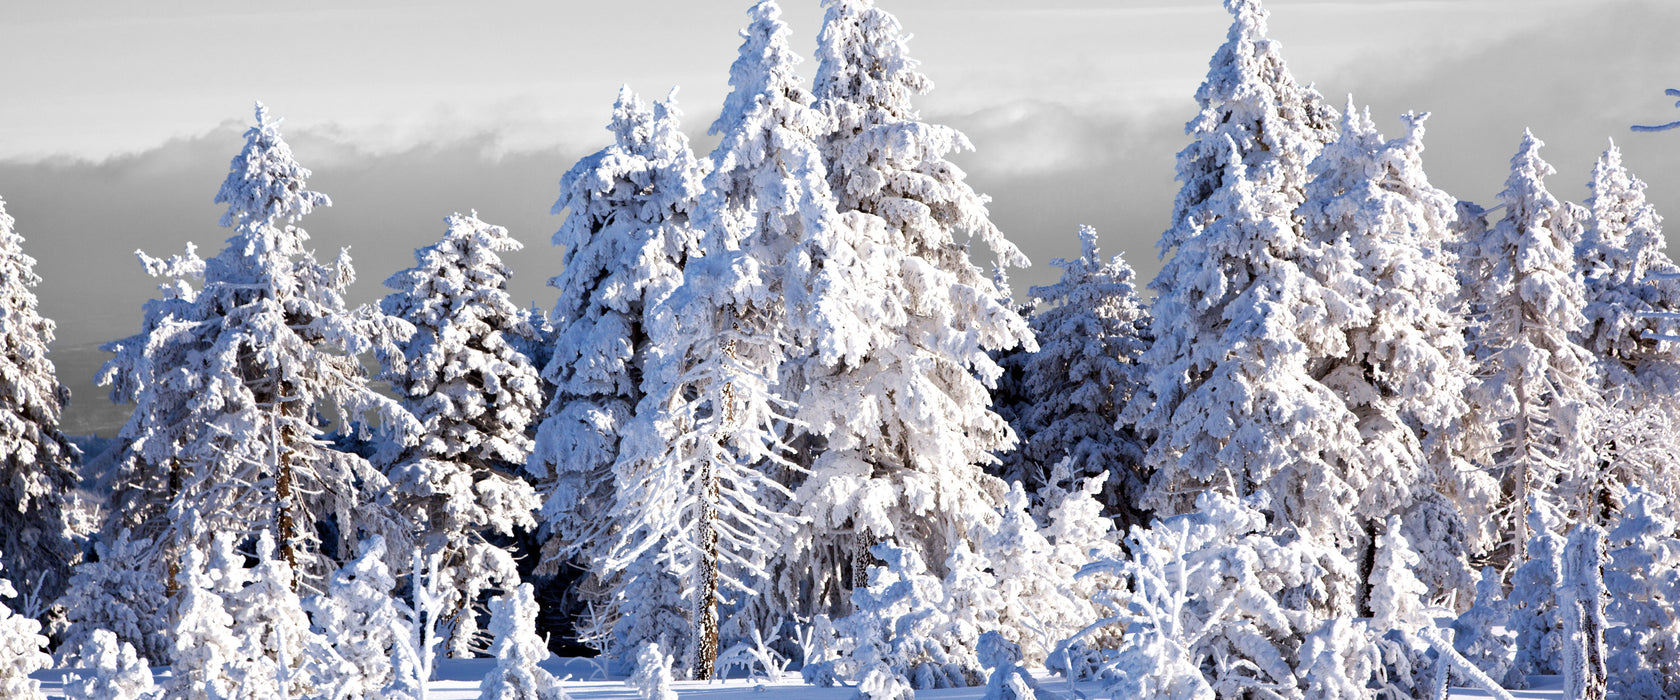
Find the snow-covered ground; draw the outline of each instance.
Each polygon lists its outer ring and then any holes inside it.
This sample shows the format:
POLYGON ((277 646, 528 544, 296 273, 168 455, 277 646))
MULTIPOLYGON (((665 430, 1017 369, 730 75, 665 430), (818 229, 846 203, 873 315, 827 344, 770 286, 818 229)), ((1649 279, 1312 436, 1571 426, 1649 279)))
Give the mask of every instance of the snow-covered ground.
MULTIPOLYGON (((680 697, 710 700, 762 700, 766 698, 801 700, 850 700, 856 691, 851 687, 821 688, 804 684, 796 673, 787 673, 778 681, 735 679, 718 682, 678 681, 672 685, 680 697)), ((639 697, 635 689, 625 685, 621 675, 603 679, 590 659, 552 657, 541 665, 559 678, 570 678, 563 683, 567 694, 576 700, 630 700, 639 697)), ((443 660, 429 689, 430 700, 478 700, 479 683, 495 666, 495 659, 443 660)), ((1531 677, 1531 690, 1508 691, 1518 699, 1562 699, 1562 678, 1547 676, 1531 677)), ((917 697, 932 700, 974 700, 985 697, 985 687, 918 691, 917 697)), ((51 670, 35 673, 34 677, 41 680, 48 698, 62 698, 63 678, 68 671, 51 670)), ((1067 693, 1068 686, 1060 678, 1035 674, 1044 689, 1067 698, 1079 698, 1079 694, 1067 693)), ((1449 696, 1454 699, 1485 698, 1492 696, 1479 689, 1455 688, 1449 696)), ((1074 688, 1086 698, 1102 697, 1096 684, 1081 684, 1074 688)), ((154 669, 160 682, 167 676, 167 668, 154 669)))

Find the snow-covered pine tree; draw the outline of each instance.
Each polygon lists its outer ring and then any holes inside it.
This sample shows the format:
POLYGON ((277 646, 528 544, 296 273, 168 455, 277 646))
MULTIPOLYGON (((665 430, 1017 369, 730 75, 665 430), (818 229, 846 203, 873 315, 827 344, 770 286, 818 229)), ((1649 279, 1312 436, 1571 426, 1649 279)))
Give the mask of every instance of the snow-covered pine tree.
POLYGON ((62 644, 69 649, 80 648, 96 630, 105 630, 115 634, 121 643, 131 645, 149 662, 161 665, 170 662, 171 641, 162 625, 157 624, 157 615, 165 606, 165 585, 157 579, 154 570, 146 564, 144 557, 151 549, 151 542, 144 538, 132 538, 125 528, 108 542, 96 541, 93 545, 94 557, 75 566, 68 588, 57 604, 64 606, 68 628, 62 644))
POLYGON ((42 281, 34 271, 35 259, 23 251, 24 238, 14 230, 15 219, 6 212, 4 201, 0 199, 0 504, 0 551, 4 552, 4 563, 23 590, 34 591, 45 582, 45 590, 62 590, 69 580, 69 567, 78 561, 81 552, 68 510, 74 507, 69 499, 77 483, 75 468, 81 455, 57 428, 61 412, 70 400, 70 391, 57 380, 54 365, 48 357, 48 346, 54 339, 55 323, 39 315, 37 299, 32 289, 42 281))
POLYGON ((441 555, 450 599, 450 647, 456 656, 466 655, 475 636, 478 599, 487 586, 515 586, 519 576, 511 554, 487 539, 536 528, 533 512, 541 505, 532 487, 518 475, 533 447, 527 430, 543 407, 539 372, 514 344, 536 340, 527 311, 514 304, 506 289, 511 273, 498 255, 523 247, 505 229, 459 213, 449 216, 443 240, 415 252, 417 266, 392 275, 384 284, 395 291, 380 302, 383 313, 414 325, 415 335, 398 343, 403 355, 389 358, 381 378, 392 382, 404 406, 424 427, 418 446, 390 450, 378 458, 391 486, 395 506, 415 532, 425 556, 441 555))
POLYGON ((1035 301, 1046 306, 1028 319, 1040 349, 1022 356, 1019 395, 1012 426, 1021 441, 1016 450, 1004 453, 997 473, 1007 481, 1021 481, 1032 494, 1038 494, 1064 459, 1072 460, 1065 468, 1076 483, 1107 471, 1109 483, 1100 496, 1108 513, 1119 521, 1121 528, 1146 522, 1139 508, 1145 477, 1139 472, 1146 446, 1131 427, 1120 423, 1120 414, 1144 379, 1139 359, 1150 343, 1148 314, 1137 297, 1132 269, 1119 254, 1104 262, 1098 252, 1096 230, 1084 226, 1080 231, 1081 257, 1071 260, 1055 259, 1050 264, 1064 270, 1058 283, 1029 290, 1035 301))
POLYGON ((1591 194, 1584 204, 1591 213, 1576 252, 1585 284, 1585 321, 1575 339, 1596 354, 1601 366, 1606 415, 1599 445, 1600 466, 1587 505, 1586 520, 1603 523, 1608 517, 1606 507, 1613 492, 1633 483, 1660 490, 1671 499, 1680 495, 1680 432, 1671 425, 1680 391, 1680 344, 1662 339, 1675 336, 1680 309, 1680 268, 1666 255, 1660 217, 1645 199, 1646 184, 1625 169, 1619 149, 1612 144, 1596 163, 1589 185, 1591 194))
POLYGON ((558 681, 546 670, 539 667, 538 663, 548 658, 550 652, 536 632, 535 625, 537 609, 532 586, 522 582, 510 592, 496 598, 492 604, 493 614, 490 627, 494 640, 490 653, 497 661, 496 667, 481 681, 480 694, 486 700, 564 700, 566 696, 558 681))
POLYGON ((220 223, 235 230, 225 249, 213 259, 200 259, 193 251, 162 261, 139 254, 150 273, 169 278, 163 299, 147 304, 141 333, 103 346, 116 355, 102 370, 101 382, 113 384, 113 399, 137 406, 119 435, 127 444, 107 532, 130 526, 161 549, 152 558, 162 570, 175 570, 179 549, 217 532, 250 532, 255 526, 273 529, 280 555, 293 565, 301 587, 311 588, 334 567, 321 552, 317 524, 330 519, 346 545, 363 530, 386 531, 399 527, 384 507, 362 494, 384 491, 384 478, 363 459, 323 441, 322 414, 331 409, 351 427, 379 423, 397 442, 411 440, 418 424, 396 402, 373 391, 355 355, 378 346, 389 353, 389 340, 408 331, 407 325, 365 309, 350 311, 342 294, 355 277, 345 250, 331 267, 318 264, 306 246, 308 235, 294 223, 329 199, 304 187, 309 172, 296 162, 265 107, 256 104, 256 121, 215 200, 229 206, 220 223), (203 529, 187 530, 178 515, 190 511, 199 512, 203 529), (189 278, 203 278, 196 290, 189 278))
POLYGON ((1007 425, 990 407, 990 391, 1002 371, 986 352, 1022 345, 1036 347, 1024 320, 1006 302, 1007 293, 969 259, 969 243, 983 242, 1000 267, 1025 267, 1027 258, 990 222, 985 196, 975 192, 947 155, 971 147, 965 136, 951 128, 921 121, 909 99, 932 88, 907 53, 907 37, 894 17, 865 0, 831 0, 820 37, 815 109, 804 121, 820 126, 821 164, 840 220, 806 239, 814 277, 810 305, 801 309, 806 336, 789 387, 798 391, 799 418, 814 439, 801 460, 811 466, 796 495, 797 512, 809 519, 795 540, 799 548, 783 570, 806 580, 783 578, 780 591, 800 614, 847 612, 848 589, 862 586, 872 543, 886 538, 915 551, 940 575, 958 541, 977 549, 973 526, 994 522, 1005 488, 981 469, 1015 441, 1007 425))
POLYGON ((173 643, 171 678, 165 688, 164 698, 168 700, 219 700, 232 697, 236 687, 233 668, 228 665, 239 657, 239 643, 232 633, 233 619, 228 612, 223 599, 215 590, 217 583, 207 565, 205 555, 195 542, 187 542, 177 577, 174 619, 170 632, 173 643))
POLYGON ((1560 202, 1547 191, 1542 178, 1556 171, 1538 156, 1542 142, 1526 131, 1500 199, 1505 214, 1479 241, 1467 246, 1475 267, 1489 272, 1467 291, 1481 310, 1474 338, 1480 378, 1477 400, 1483 420, 1501 426, 1492 464, 1503 481, 1504 537, 1512 546, 1507 560, 1519 563, 1525 560, 1531 496, 1538 496, 1564 508, 1565 515, 1588 513, 1587 500, 1597 463, 1594 454, 1596 424, 1601 405, 1595 357, 1572 338, 1583 323, 1584 290, 1574 256, 1585 212, 1575 205, 1560 202))
POLYGON ((1677 318, 1662 316, 1680 309, 1680 268, 1667 256, 1661 218, 1644 196, 1648 185, 1625 169, 1620 150, 1612 143, 1595 164, 1585 205, 1591 214, 1576 250, 1583 278, 1587 303, 1582 312, 1586 318, 1577 338, 1606 361, 1605 387, 1615 392, 1632 392, 1651 399, 1671 399, 1680 381, 1680 344, 1646 337, 1650 335, 1674 335, 1677 318))
POLYGON ((621 90, 610 126, 615 143, 575 164, 563 177, 553 212, 570 211, 552 243, 566 247, 563 270, 548 283, 562 291, 554 311, 555 345, 542 376, 556 388, 543 413, 527 469, 539 482, 543 494, 544 570, 574 554, 589 553, 609 526, 602 519, 614 501, 613 469, 621 436, 642 398, 644 366, 656 348, 649 337, 648 318, 681 282, 683 264, 697 249, 699 235, 690 222, 706 165, 697 161, 680 126, 674 90, 666 101, 654 103, 651 112, 627 87, 621 90))
POLYGON ((384 539, 376 535, 359 543, 357 558, 345 564, 328 582, 327 591, 303 601, 316 631, 325 636, 337 654, 351 665, 351 677, 338 680, 349 697, 375 696, 393 679, 392 650, 396 638, 410 634, 392 596, 395 581, 385 563, 386 545, 384 539))
POLYGON ((1203 109, 1186 127, 1193 142, 1178 155, 1178 179, 1184 183, 1174 207, 1173 225, 1159 241, 1161 255, 1172 254, 1151 286, 1158 294, 1153 310, 1155 344, 1143 355, 1150 379, 1128 411, 1152 443, 1145 460, 1151 475, 1144 505, 1165 514, 1186 511, 1197 494, 1212 490, 1240 497, 1266 490, 1278 515, 1312 537, 1346 548, 1357 547, 1364 535, 1352 514, 1359 495, 1347 464, 1364 457, 1355 419, 1339 396, 1312 374, 1319 359, 1346 354, 1345 338, 1336 330, 1361 319, 1347 299, 1355 291, 1345 284, 1326 285, 1307 273, 1308 263, 1323 247, 1304 237, 1295 212, 1303 200, 1308 164, 1332 138, 1334 111, 1322 104, 1316 92, 1295 83, 1266 32, 1265 14, 1256 0, 1227 0, 1235 20, 1196 98, 1203 109))
POLYGON ((38 681, 29 676, 34 672, 52 666, 52 658, 46 652, 47 638, 40 634, 41 622, 14 613, 3 600, 17 597, 17 591, 11 582, 0 572, 0 697, 19 700, 46 700, 38 681))
POLYGON ((712 130, 722 136, 694 213, 704 255, 688 259, 680 285, 649 320, 648 338, 664 351, 643 367, 643 397, 622 441, 613 474, 618 492, 608 521, 616 530, 596 565, 609 576, 627 570, 650 552, 669 562, 663 568, 686 581, 681 595, 690 610, 684 667, 693 679, 710 679, 719 646, 720 609, 730 589, 751 595, 769 578, 763 562, 782 549, 793 523, 779 508, 791 495, 771 474, 785 472, 786 403, 775 388, 792 336, 790 323, 808 303, 799 247, 822 238, 834 215, 811 133, 820 118, 803 105, 809 99, 792 71, 795 60, 775 1, 762 0, 748 12, 752 19, 731 72, 733 90, 712 130))
POLYGON ((1404 513, 1408 524, 1432 518, 1452 519, 1448 527, 1415 527, 1405 534, 1428 559, 1432 599, 1454 592, 1467 601, 1475 582, 1466 555, 1485 552, 1490 541, 1462 541, 1468 522, 1481 522, 1497 505, 1498 483, 1467 461, 1478 453, 1473 431, 1464 429, 1469 408, 1464 395, 1474 369, 1465 351, 1464 323, 1457 311, 1459 288, 1453 242, 1457 200, 1429 183, 1421 161, 1425 115, 1403 114, 1407 134, 1387 141, 1377 131, 1367 111, 1356 110, 1350 99, 1338 135, 1310 165, 1305 201, 1297 211, 1308 237, 1325 248, 1308 266, 1327 287, 1350 291, 1342 299, 1356 308, 1353 321, 1335 332, 1346 352, 1319 360, 1312 372, 1355 413, 1362 442, 1362 457, 1348 462, 1345 479, 1359 491, 1354 512, 1372 542, 1386 517, 1404 513))
POLYGON ((108 630, 96 629, 76 648, 78 672, 66 675, 64 686, 65 697, 71 700, 141 700, 151 694, 155 688, 153 677, 143 658, 138 657, 132 645, 119 641, 116 635, 108 630))

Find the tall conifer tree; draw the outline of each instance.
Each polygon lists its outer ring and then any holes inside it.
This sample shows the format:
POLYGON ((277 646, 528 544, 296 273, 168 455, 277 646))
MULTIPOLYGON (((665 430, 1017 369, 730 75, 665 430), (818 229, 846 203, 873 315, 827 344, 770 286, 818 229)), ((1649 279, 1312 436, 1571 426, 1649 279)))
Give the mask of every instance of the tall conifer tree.
POLYGON ((342 297, 355 276, 346 251, 330 267, 317 263, 305 245, 309 235, 294 223, 329 198, 305 188, 309 171, 298 164, 265 107, 257 103, 255 125, 247 131, 243 148, 215 200, 229 206, 220 223, 235 230, 225 249, 213 259, 200 259, 192 250, 164 261, 139 254, 150 273, 169 278, 163 299, 148 303, 141 333, 104 346, 117 355, 102 369, 102 381, 114 384, 113 398, 137 405, 119 436, 128 441, 108 531, 132 525, 159 544, 157 562, 173 573, 183 547, 205 545, 210 533, 273 529, 279 555, 297 570, 301 586, 312 587, 333 569, 318 540, 321 522, 331 519, 346 542, 360 530, 385 531, 399 525, 371 494, 383 491, 384 479, 366 460, 324 441, 322 412, 333 410, 350 426, 382 425, 397 441, 412 440, 419 426, 397 403, 374 392, 354 356, 412 331, 411 326, 365 309, 352 311, 342 297), (198 512, 201 527, 183 515, 198 512))
POLYGON ((1500 198, 1505 214, 1473 248, 1474 265, 1490 272, 1469 291, 1482 311, 1475 320, 1474 350, 1482 380, 1476 398, 1486 420, 1500 425, 1501 434, 1492 460, 1503 482, 1506 512, 1501 522, 1511 548, 1509 561, 1526 561, 1531 497, 1539 497, 1571 514, 1583 511, 1585 487, 1597 467, 1593 449, 1602 402, 1598 391, 1599 371, 1592 353, 1572 339, 1584 323, 1585 292, 1575 256, 1587 211, 1552 197, 1542 181, 1555 170, 1538 156, 1542 142, 1526 130, 1500 198))
POLYGON ((14 229, 15 222, 0 199, 0 505, 0 560, 24 592, 31 592, 46 582, 45 591, 60 590, 68 583, 69 567, 80 558, 74 541, 80 537, 73 524, 71 494, 77 483, 75 469, 80 453, 59 430, 60 415, 70 398, 69 390, 57 380, 54 365, 48 357, 48 345, 53 341, 55 324, 39 314, 37 299, 32 288, 41 282, 33 270, 36 260, 22 250, 23 238, 14 229))
POLYGON ((1298 85, 1287 71, 1275 42, 1266 37, 1265 13, 1256 0, 1227 0, 1234 20, 1226 43, 1216 53, 1197 97, 1202 112, 1186 126, 1193 142, 1178 154, 1179 191, 1172 220, 1159 245, 1162 255, 1171 255, 1151 286, 1157 291, 1153 330, 1156 342, 1143 357, 1151 376, 1129 414, 1153 441, 1145 461, 1152 474, 1144 505, 1166 514, 1185 511, 1201 491, 1212 490, 1238 496, 1266 490, 1280 516, 1313 536, 1348 548, 1361 537, 1348 505, 1357 500, 1357 487, 1348 481, 1347 463, 1360 457, 1356 421, 1338 396, 1313 375, 1317 359, 1346 352, 1345 342, 1334 330, 1357 319, 1344 290, 1323 285, 1306 269, 1320 246, 1306 238, 1294 210, 1304 200, 1308 164, 1332 138, 1334 111, 1323 105, 1316 92, 1298 85))

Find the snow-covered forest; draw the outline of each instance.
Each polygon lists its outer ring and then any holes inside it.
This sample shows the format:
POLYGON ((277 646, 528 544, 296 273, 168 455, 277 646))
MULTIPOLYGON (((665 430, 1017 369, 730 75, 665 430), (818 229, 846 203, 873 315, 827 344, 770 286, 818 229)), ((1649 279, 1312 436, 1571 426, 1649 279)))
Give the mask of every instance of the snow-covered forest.
POLYGON ((0 216, 0 699, 429 698, 678 697, 713 682, 795 696, 895 700, 956 687, 987 698, 1443 698, 1463 687, 1493 698, 1536 685, 1569 698, 1680 698, 1680 268, 1666 254, 1660 218, 1613 144, 1588 174, 1590 196, 1575 204, 1550 194, 1541 137, 1511 124, 1509 174, 1495 201, 1467 202, 1429 182, 1425 112, 1402 115, 1404 133, 1384 135, 1354 98, 1333 102, 1290 73, 1259 0, 1224 0, 1231 19, 1186 126, 1160 273, 1146 285, 1086 227, 1055 284, 1014 290, 1008 272, 1028 265, 957 164, 976 143, 916 110, 933 83, 910 53, 908 29, 872 0, 826 0, 814 58, 798 56, 775 0, 751 7, 709 155, 693 151, 675 91, 652 101, 625 87, 609 110, 610 144, 564 171, 554 204, 564 268, 519 273, 551 276, 552 309, 520 308, 501 256, 527 245, 473 212, 454 212, 375 305, 346 302, 357 275, 348 252, 303 227, 312 210, 331 205, 261 102, 216 196, 229 237, 217 253, 139 251, 158 289, 135 332, 110 341, 100 380, 131 414, 115 441, 64 435, 58 421, 69 397, 48 356, 56 325, 38 313, 27 221, 0 216))

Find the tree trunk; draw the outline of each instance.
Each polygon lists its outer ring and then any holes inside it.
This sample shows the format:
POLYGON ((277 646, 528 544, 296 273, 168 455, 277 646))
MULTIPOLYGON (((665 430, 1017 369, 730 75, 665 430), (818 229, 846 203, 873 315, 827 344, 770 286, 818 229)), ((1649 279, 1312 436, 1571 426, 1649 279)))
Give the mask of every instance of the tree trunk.
POLYGON ((702 468, 701 481, 702 494, 698 501, 696 542, 699 556, 695 566, 695 583, 690 672, 693 680, 710 680, 713 676, 718 647, 717 591, 718 585, 718 537, 715 525, 717 516, 716 501, 719 496, 716 474, 712 462, 707 460, 702 468))

